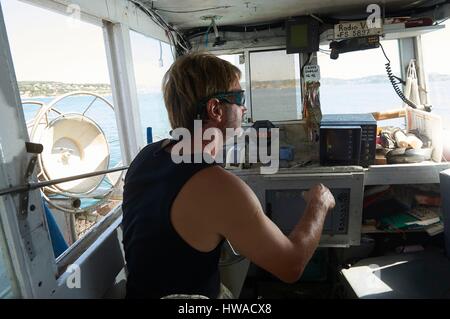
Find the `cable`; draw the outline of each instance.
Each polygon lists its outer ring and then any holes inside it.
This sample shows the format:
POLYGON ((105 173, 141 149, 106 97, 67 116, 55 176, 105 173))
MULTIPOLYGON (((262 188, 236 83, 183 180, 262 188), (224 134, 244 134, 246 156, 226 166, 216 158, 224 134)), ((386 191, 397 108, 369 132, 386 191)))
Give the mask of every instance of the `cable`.
POLYGON ((134 4, 150 17, 156 24, 164 30, 171 46, 171 50, 175 60, 176 56, 173 53, 172 47, 175 48, 175 52, 178 56, 186 54, 191 49, 191 45, 189 41, 177 30, 169 24, 153 9, 146 7, 141 1, 137 0, 129 0, 134 4))
POLYGON ((160 53, 159 62, 159 67, 163 67, 164 63, 163 62, 163 55, 162 44, 160 40, 159 42, 160 53))
POLYGON ((179 11, 162 9, 160 8, 152 8, 156 11, 166 12, 171 13, 190 13, 207 11, 217 9, 226 9, 232 7, 227 5, 225 6, 221 6, 208 8, 193 10, 179 11))
POLYGON ((331 55, 331 50, 320 49, 319 47, 319 52, 323 53, 324 54, 331 55))
MULTIPOLYGON (((285 20, 277 22, 268 24, 248 25, 239 25, 237 26, 233 25, 225 26, 221 26, 221 32, 247 32, 268 30, 271 29, 284 28, 285 24, 285 20)), ((183 33, 189 40, 197 36, 205 34, 204 33, 209 27, 198 27, 187 30, 183 33)))
POLYGON ((404 103, 405 103, 416 110, 417 106, 409 100, 406 97, 399 86, 400 83, 401 85, 401 82, 397 82, 399 78, 394 75, 392 71, 391 62, 389 58, 387 56, 383 47, 380 42, 380 46, 384 55, 388 62, 385 65, 386 71, 390 82, 396 93, 404 103))
POLYGON ((322 24, 324 24, 324 21, 320 18, 317 16, 313 14, 310 14, 310 16, 318 21, 322 24))
POLYGON ((205 33, 205 48, 207 48, 208 47, 209 33, 213 25, 213 20, 212 20, 206 32, 205 33))
MULTIPOLYGON (((199 35, 203 35, 207 27, 194 28, 181 33, 162 18, 157 11, 164 12, 180 13, 197 12, 223 8, 227 8, 232 6, 223 6, 193 10, 178 11, 162 9, 150 8, 139 0, 129 0, 139 8, 149 15, 152 20, 165 31, 171 45, 171 49, 173 53, 172 47, 175 48, 175 53, 179 56, 185 54, 191 50, 192 46, 189 40, 199 35)), ((255 30, 258 31, 269 29, 284 28, 285 22, 284 20, 275 23, 250 26, 222 26, 221 29, 224 32, 243 32, 255 30)), ((450 3, 450 0, 445 0, 435 5, 410 10, 410 14, 417 14, 445 4, 450 3)), ((338 20, 331 18, 313 16, 317 19, 320 19, 328 24, 327 19, 332 20, 338 20)), ((395 13, 398 15, 401 12, 392 12, 388 17, 395 13)))

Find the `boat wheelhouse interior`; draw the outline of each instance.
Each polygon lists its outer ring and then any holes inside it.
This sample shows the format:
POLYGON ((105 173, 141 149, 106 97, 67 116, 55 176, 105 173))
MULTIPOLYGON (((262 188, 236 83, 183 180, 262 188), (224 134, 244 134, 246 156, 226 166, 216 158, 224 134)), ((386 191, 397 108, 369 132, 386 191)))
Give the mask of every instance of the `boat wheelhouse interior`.
POLYGON ((387 0, 380 5, 367 1, 345 0, 224 1, 70 0, 0 0, 0 258, 0 298, 123 298, 127 271, 122 244, 121 207, 123 180, 128 165, 146 144, 169 136, 170 129, 160 90, 162 76, 174 60, 189 52, 208 51, 236 65, 242 71, 241 84, 246 94, 246 114, 243 129, 255 128, 259 139, 271 129, 278 129, 269 146, 276 152, 276 163, 259 158, 252 163, 245 152, 248 142, 235 143, 226 155, 236 156, 224 166, 252 188, 269 218, 287 235, 293 229, 306 205, 301 193, 317 183, 324 183, 335 196, 336 206, 326 219, 320 245, 298 282, 287 285, 241 256, 226 241, 220 262, 221 280, 237 298, 450 298, 450 146, 448 139, 450 112, 450 70, 448 61, 450 2, 446 0, 419 1, 387 0), (141 84, 156 88, 143 93, 141 84), (264 173, 264 169, 276 164, 276 170, 264 173), (34 19, 32 14, 42 14, 43 19, 34 19))

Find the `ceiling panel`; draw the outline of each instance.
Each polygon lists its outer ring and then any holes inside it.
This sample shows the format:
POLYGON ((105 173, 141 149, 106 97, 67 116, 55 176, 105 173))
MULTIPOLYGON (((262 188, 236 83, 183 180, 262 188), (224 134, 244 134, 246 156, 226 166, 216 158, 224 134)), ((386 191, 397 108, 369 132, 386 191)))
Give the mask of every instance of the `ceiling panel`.
MULTIPOLYGON (((272 0, 254 0, 250 1, 242 0, 186 0, 182 1, 178 0, 161 0, 155 1, 141 0, 140 2, 147 6, 157 10, 168 22, 173 24, 182 29, 208 25, 211 21, 202 19, 203 17, 215 15, 220 17, 216 21, 218 25, 225 25, 252 24, 283 19, 292 16, 312 14, 327 15, 340 14, 345 15, 353 13, 363 14, 366 10, 367 5, 376 2, 373 0, 286 0, 282 1, 272 0)), ((407 1, 405 0, 385 0, 386 11, 389 12, 407 9, 432 1, 426 0, 407 1)))

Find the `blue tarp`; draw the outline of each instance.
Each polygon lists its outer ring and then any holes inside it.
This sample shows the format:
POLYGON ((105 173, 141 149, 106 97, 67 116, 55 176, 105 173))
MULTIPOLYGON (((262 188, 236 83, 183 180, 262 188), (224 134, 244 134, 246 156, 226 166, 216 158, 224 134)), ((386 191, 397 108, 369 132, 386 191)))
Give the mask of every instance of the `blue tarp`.
POLYGON ((55 258, 62 254, 68 247, 68 246, 55 220, 52 213, 48 207, 45 202, 43 204, 44 208, 50 235, 51 240, 55 257, 55 258))

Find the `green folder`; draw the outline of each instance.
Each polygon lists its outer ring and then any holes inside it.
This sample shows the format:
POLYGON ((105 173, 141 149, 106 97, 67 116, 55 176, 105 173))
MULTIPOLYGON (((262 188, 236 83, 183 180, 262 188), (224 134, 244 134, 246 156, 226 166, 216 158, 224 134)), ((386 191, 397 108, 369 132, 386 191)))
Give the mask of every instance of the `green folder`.
POLYGON ((383 228, 398 229, 410 229, 423 228, 423 226, 412 224, 414 225, 408 225, 408 223, 414 222, 418 221, 418 219, 408 214, 404 213, 397 213, 399 214, 394 214, 389 216, 383 217, 381 220, 381 227, 383 228))

